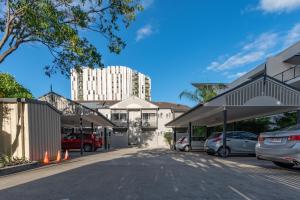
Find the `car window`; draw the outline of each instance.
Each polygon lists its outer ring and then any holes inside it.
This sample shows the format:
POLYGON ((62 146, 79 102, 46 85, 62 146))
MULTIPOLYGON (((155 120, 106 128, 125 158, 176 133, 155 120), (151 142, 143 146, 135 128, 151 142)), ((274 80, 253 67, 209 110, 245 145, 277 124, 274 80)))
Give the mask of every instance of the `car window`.
POLYGON ((64 137, 66 138, 64 139, 76 139, 76 136, 74 135, 68 135, 64 137))
POLYGON ((227 135, 228 138, 237 139, 242 139, 241 132, 228 132, 227 135))
POLYGON ((256 141, 258 137, 256 134, 249 132, 242 132, 241 135, 242 139, 253 140, 255 140, 256 141))

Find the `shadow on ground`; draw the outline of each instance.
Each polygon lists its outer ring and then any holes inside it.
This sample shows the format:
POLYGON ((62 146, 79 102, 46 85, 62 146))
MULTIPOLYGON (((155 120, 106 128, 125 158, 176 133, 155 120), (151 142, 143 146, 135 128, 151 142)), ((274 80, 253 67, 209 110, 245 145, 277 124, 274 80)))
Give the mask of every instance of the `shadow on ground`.
POLYGON ((300 199, 299 191, 296 186, 300 181, 300 175, 296 173, 287 171, 283 171, 279 168, 271 169, 252 166, 244 157, 235 157, 224 160, 217 157, 208 156, 202 153, 188 153, 176 152, 163 149, 152 149, 150 150, 140 150, 135 153, 125 154, 118 158, 110 160, 95 163, 37 180, 0 191, 0 199, 20 199, 24 200, 41 199, 67 199, 71 200, 94 199, 143 199, 141 200, 165 199, 245 199, 245 197, 252 199, 280 199, 281 196, 288 194, 290 199, 300 199), (268 175, 275 176, 277 171, 281 172, 282 176, 294 176, 293 182, 285 184, 265 176, 267 171, 270 171, 268 175), (295 173, 297 176, 297 181, 295 178, 295 173))

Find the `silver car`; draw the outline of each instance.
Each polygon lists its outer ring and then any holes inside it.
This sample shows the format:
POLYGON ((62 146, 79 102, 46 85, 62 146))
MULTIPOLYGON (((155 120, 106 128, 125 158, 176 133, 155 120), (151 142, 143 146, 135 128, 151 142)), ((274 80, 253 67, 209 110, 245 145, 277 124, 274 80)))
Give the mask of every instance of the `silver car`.
POLYGON ((176 149, 182 151, 190 151, 191 147, 190 149, 189 141, 189 137, 184 136, 179 139, 177 141, 175 145, 176 149))
MULTIPOLYGON (((240 131, 230 131, 225 135, 227 136, 226 145, 226 157, 230 154, 255 154, 255 148, 257 141, 258 135, 255 134, 250 132, 240 131)), ((220 156, 224 156, 223 141, 223 133, 221 132, 216 132, 218 133, 213 133, 206 141, 204 145, 205 150, 209 155, 213 155, 217 153, 220 156)))
POLYGON ((300 164, 300 128, 295 126, 278 131, 262 133, 259 137, 259 141, 256 146, 256 155, 258 159, 261 159, 273 161, 273 163, 281 167, 290 168, 300 164))

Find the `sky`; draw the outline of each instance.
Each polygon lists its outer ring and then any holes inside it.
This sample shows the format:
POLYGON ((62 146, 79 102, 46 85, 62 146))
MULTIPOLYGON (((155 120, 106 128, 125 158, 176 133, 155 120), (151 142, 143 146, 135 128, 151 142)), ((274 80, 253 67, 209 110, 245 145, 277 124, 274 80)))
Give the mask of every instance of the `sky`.
MULTIPOLYGON (((128 29, 120 33, 127 45, 119 56, 108 52, 105 40, 95 33, 86 33, 86 37, 97 47, 102 54, 105 66, 116 65, 127 66, 150 76, 152 81, 152 101, 168 101, 192 106, 197 104, 185 99, 179 99, 180 92, 184 90, 194 91, 191 82, 218 82, 227 83, 232 81, 266 60, 266 59, 292 44, 300 40, 300 0, 200 0, 143 0, 144 11, 138 14, 136 19, 128 29)), ((70 98, 70 80, 58 73, 50 78, 44 75, 43 67, 51 63, 52 58, 47 49, 38 44, 31 44, 22 47, 5 60, 0 66, 0 71, 10 73, 22 84, 29 89, 36 98, 50 91, 51 83, 54 91, 70 98)))

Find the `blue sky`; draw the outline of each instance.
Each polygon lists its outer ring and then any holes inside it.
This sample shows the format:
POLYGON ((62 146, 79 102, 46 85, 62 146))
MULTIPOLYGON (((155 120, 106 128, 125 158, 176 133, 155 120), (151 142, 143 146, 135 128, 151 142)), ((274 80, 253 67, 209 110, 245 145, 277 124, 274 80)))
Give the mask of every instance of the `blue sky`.
MULTIPOLYGON (((128 30, 122 32, 122 37, 127 41, 127 46, 120 55, 113 55, 108 52, 105 41, 96 34, 87 35, 103 55, 104 65, 121 65, 133 68, 150 76, 152 80, 152 100, 157 101, 168 101, 186 104, 191 106, 195 104, 187 100, 180 100, 178 96, 182 90, 193 90, 190 82, 230 82, 262 62, 268 57, 299 40, 300 40, 300 0, 245 0, 241 1, 201 0, 144 0, 145 10, 137 15, 137 19, 128 30)), ((44 75, 43 67, 51 62, 52 58, 46 49, 39 45, 30 44, 22 47, 8 58, 5 62, 0 65, 0 71, 13 74, 19 82, 31 90, 36 98, 49 91, 51 83, 55 91, 70 98, 70 80, 59 74, 55 75, 50 78, 44 75)))

